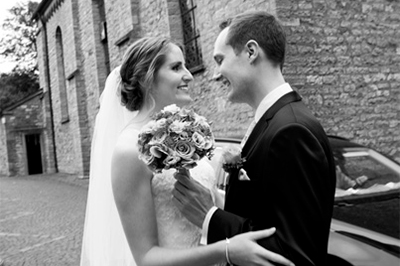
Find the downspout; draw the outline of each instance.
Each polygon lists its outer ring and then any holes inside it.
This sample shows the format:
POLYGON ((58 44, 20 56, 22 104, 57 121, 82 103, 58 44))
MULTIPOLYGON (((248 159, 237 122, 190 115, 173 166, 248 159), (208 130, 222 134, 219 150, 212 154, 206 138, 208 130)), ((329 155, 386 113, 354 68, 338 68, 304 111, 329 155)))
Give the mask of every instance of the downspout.
POLYGON ((45 39, 44 44, 45 56, 46 54, 45 61, 45 75, 46 81, 48 85, 49 103, 50 107, 51 132, 51 136, 53 144, 54 164, 56 174, 58 171, 58 163, 56 146, 55 137, 54 117, 53 112, 51 82, 50 78, 49 61, 48 45, 47 32, 46 25, 43 19, 43 15, 40 15, 39 18, 41 22, 43 27, 44 39, 45 39))

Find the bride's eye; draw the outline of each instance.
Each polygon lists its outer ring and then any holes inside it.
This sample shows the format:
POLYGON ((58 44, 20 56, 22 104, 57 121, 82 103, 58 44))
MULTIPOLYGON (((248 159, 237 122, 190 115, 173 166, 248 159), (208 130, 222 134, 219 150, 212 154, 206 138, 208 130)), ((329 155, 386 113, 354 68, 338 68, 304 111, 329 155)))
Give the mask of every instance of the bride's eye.
POLYGON ((172 66, 172 70, 177 71, 180 69, 181 65, 181 63, 177 63, 179 64, 176 64, 172 66))

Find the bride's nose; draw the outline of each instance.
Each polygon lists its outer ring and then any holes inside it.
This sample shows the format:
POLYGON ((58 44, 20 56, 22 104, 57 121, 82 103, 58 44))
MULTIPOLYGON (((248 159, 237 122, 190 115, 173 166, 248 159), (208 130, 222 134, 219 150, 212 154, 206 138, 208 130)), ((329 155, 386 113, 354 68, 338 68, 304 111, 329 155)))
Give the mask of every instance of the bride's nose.
POLYGON ((193 81, 193 77, 189 70, 186 69, 186 73, 182 76, 182 80, 187 83, 188 83, 192 81, 193 81))

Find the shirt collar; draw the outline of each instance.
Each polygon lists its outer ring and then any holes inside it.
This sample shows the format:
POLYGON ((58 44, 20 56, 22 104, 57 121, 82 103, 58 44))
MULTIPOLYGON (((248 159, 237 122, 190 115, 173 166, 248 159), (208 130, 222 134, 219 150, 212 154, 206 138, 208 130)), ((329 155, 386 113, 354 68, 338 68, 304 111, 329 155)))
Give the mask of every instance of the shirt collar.
POLYGON ((255 122, 258 122, 266 111, 276 102, 284 95, 292 91, 293 91, 291 87, 288 83, 284 83, 276 88, 265 96, 264 98, 260 103, 256 110, 254 120, 255 118, 255 122))

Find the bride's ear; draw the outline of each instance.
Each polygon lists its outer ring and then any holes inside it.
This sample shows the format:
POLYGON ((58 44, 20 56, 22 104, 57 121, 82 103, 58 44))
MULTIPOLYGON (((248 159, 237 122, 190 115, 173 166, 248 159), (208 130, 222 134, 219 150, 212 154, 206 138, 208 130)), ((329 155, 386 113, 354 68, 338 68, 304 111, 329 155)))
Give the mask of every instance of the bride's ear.
POLYGON ((255 40, 250 40, 246 43, 245 47, 245 51, 249 59, 251 65, 252 64, 253 64, 256 59, 260 56, 260 50, 261 48, 255 40))

